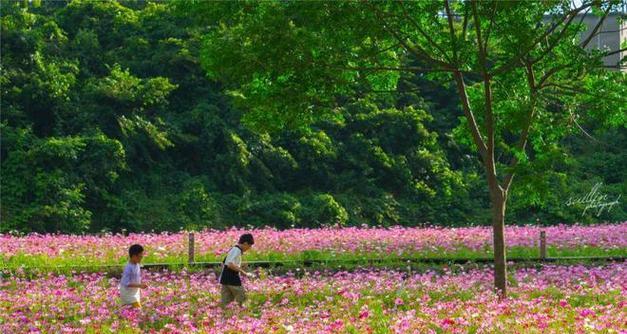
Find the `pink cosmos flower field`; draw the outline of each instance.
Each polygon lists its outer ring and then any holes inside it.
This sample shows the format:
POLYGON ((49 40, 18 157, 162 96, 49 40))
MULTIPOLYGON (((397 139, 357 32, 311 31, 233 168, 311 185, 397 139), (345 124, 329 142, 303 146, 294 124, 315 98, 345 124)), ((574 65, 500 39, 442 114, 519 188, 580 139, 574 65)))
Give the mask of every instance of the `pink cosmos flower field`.
POLYGON ((117 290, 118 279, 99 273, 70 276, 48 275, 33 279, 16 277, 0 279, 0 334, 23 333, 627 333, 627 265, 622 262, 593 267, 548 265, 541 269, 520 268, 510 271, 510 298, 500 301, 492 290, 491 268, 476 269, 454 273, 448 270, 441 272, 404 273, 390 270, 366 270, 351 272, 308 272, 298 278, 292 274, 277 277, 261 275, 258 279, 244 282, 250 299, 244 308, 233 306, 224 311, 218 306, 219 288, 213 273, 161 272, 145 273, 145 281, 150 285, 142 294, 142 311, 118 305, 117 290))
MULTIPOLYGON (((459 257, 489 255, 491 251, 492 240, 491 227, 447 228, 408 228, 402 227, 380 228, 348 228, 292 229, 281 231, 270 228, 252 230, 256 241, 254 248, 247 256, 248 260, 279 260, 301 258, 304 252, 313 252, 320 256, 338 258, 349 258, 359 256, 384 257, 415 256, 440 256, 455 255, 459 257)), ((0 234, 0 266, 102 264, 125 263, 128 246, 134 243, 141 243, 146 249, 145 262, 185 262, 187 254, 188 236, 187 232, 155 234, 105 235, 100 236, 46 235, 33 234, 22 237, 0 234)), ((509 256, 536 256, 540 230, 546 231, 549 256, 566 255, 623 255, 627 253, 627 222, 612 225, 535 227, 506 227, 506 241, 509 248, 509 256)), ((202 261, 220 261, 223 254, 245 230, 231 229, 226 231, 204 231, 195 234, 196 259, 202 261)))
MULTIPOLYGON (((142 291, 142 311, 120 306, 117 287, 120 277, 113 272, 102 272, 99 264, 125 263, 128 246, 134 243, 143 244, 148 252, 144 262, 185 262, 187 254, 187 232, 176 233, 87 236, 52 235, 0 236, 0 333, 369 333, 627 333, 627 265, 622 261, 591 265, 539 265, 533 268, 518 266, 509 268, 509 299, 499 300, 492 288, 492 267, 478 266, 420 268, 421 272, 375 268, 335 272, 320 266, 306 270, 295 268, 291 274, 273 276, 257 268, 258 278, 245 281, 249 299, 244 309, 234 305, 225 311, 218 307, 219 290, 214 271, 143 271, 144 282, 150 286, 142 291), (44 267, 49 265, 94 265, 96 272, 65 275, 48 271, 22 271, 21 267, 44 267)), ((253 250, 245 255, 245 260, 286 260, 314 256, 323 258, 352 259, 375 257, 398 259, 408 256, 488 257, 491 249, 491 231, 489 227, 455 228, 394 228, 344 228, 275 230, 271 228, 252 230, 256 240, 253 250)), ((627 253, 627 221, 616 225, 536 227, 507 227, 508 256, 537 256, 538 233, 545 230, 550 255, 610 255, 622 257, 627 253)), ((231 229, 226 231, 205 231, 195 233, 197 260, 218 261, 244 230, 231 229)))

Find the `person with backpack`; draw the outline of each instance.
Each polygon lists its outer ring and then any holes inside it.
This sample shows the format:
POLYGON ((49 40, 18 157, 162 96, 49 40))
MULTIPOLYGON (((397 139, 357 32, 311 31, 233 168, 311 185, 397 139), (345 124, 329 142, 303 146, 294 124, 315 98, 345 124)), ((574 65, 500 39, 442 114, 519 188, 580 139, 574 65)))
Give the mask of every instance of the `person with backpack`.
POLYGON ((235 300, 242 306, 246 298, 246 293, 241 281, 240 274, 244 275, 248 277, 253 277, 253 275, 243 270, 241 264, 242 258, 242 254, 250 249, 254 244, 253 234, 247 233, 240 236, 238 243, 230 249, 223 261, 222 270, 219 278, 219 282, 221 285, 221 306, 224 308, 230 303, 235 300))

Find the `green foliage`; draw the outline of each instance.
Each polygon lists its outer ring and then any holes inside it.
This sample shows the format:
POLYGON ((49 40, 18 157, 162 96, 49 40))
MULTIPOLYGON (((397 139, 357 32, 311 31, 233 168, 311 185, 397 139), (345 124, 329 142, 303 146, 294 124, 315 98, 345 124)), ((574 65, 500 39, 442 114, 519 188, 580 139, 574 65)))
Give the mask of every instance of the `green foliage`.
POLYGON ((238 209, 239 215, 243 219, 241 223, 246 225, 257 226, 274 226, 282 229, 295 227, 299 220, 298 213, 301 205, 297 198, 289 194, 280 193, 278 194, 267 194, 259 196, 257 200, 251 201, 247 200, 241 201, 238 209))
MULTIPOLYGON (((287 2, 214 4, 198 2, 178 6, 184 10, 195 9, 198 22, 210 25, 202 50, 202 63, 210 77, 221 80, 245 114, 248 124, 259 131, 276 131, 280 129, 310 127, 331 118, 341 122, 349 120, 337 111, 371 92, 379 93, 382 89, 403 94, 398 88, 404 86, 407 79, 400 74, 420 76, 449 85, 453 77, 460 88, 455 94, 469 100, 463 102, 466 113, 453 131, 455 141, 481 154, 494 194, 501 189, 509 190, 509 174, 515 175, 517 207, 534 207, 563 206, 548 192, 556 184, 564 184, 566 175, 555 161, 566 152, 559 142, 581 127, 577 120, 597 120, 602 127, 624 127, 625 75, 620 72, 609 73, 599 67, 604 51, 586 49, 580 37, 586 28, 582 20, 573 20, 577 13, 589 9, 595 16, 611 11, 616 2, 585 2, 576 10, 570 1, 505 3, 494 2, 447 2, 317 3, 287 2)), ((396 137, 386 132, 384 142, 357 133, 349 143, 359 147, 367 147, 358 160, 367 162, 391 184, 378 185, 388 191, 392 188, 423 200, 434 197, 437 193, 421 178, 416 179, 401 166, 436 161, 431 150, 396 157, 385 148, 386 141, 396 137), (412 186, 413 192, 403 191, 407 185, 412 186)), ((402 134, 415 134, 416 128, 406 127, 402 134)), ((429 166, 446 174, 445 168, 429 166)))
MULTIPOLYGON (((175 2, 83 1, 64 2, 42 1, 39 6, 24 6, 14 1, 2 1, 0 99, 2 118, 0 231, 45 232, 154 231, 272 225, 280 228, 340 225, 406 225, 439 224, 453 226, 488 223, 488 196, 482 170, 474 152, 453 85, 441 83, 449 77, 440 73, 418 74, 404 71, 354 70, 367 67, 387 68, 426 65, 405 51, 378 22, 382 10, 405 19, 400 3, 261 2, 257 3, 186 1, 175 2)), ((597 96, 608 96, 612 102, 624 97, 624 76, 607 73, 580 81, 582 88, 599 94, 576 96, 541 110, 528 151, 517 150, 511 145, 498 146, 505 159, 516 155, 521 161, 509 207, 513 223, 591 221, 624 219, 625 202, 600 216, 581 216, 582 207, 564 205, 570 196, 582 195, 600 181, 609 199, 625 193, 624 113, 597 96), (573 112, 576 120, 598 143, 581 134, 575 123, 563 123, 573 112), (590 113, 581 113, 581 100, 590 108, 590 113)), ((516 72, 495 89, 500 139, 517 138, 507 130, 523 122, 525 87, 516 72)), ((406 8, 425 29, 439 29, 438 15, 429 15, 440 3, 412 2, 406 8)), ((419 45, 429 44, 412 23, 396 19, 390 27, 400 29, 419 45)), ((474 107, 481 109, 482 88, 471 80, 470 96, 474 107)), ((588 56, 559 45, 555 53, 574 55, 585 62, 588 56)), ((510 40, 497 52, 507 52, 522 45, 520 40, 510 40)), ((477 62, 475 53, 459 53, 472 67, 477 62)), ((430 37, 441 44, 449 35, 436 30, 430 37)), ((536 3, 529 13, 540 16, 544 6, 536 3)), ((513 20, 530 21, 534 16, 511 14, 513 20)), ((499 21, 498 29, 515 29, 499 21)), ((453 54, 429 49, 445 58, 453 54)))
POLYGON ((207 192, 203 184, 200 180, 192 180, 186 184, 183 192, 177 197, 178 201, 178 215, 184 219, 181 223, 182 227, 188 230, 191 229, 197 229, 197 230, 208 227, 214 227, 210 224, 216 220, 217 207, 214 199, 207 192))
POLYGON ((330 225, 339 226, 343 226, 348 220, 348 214, 344 207, 336 201, 332 195, 328 194, 318 194, 307 198, 300 213, 301 219, 301 225, 309 227, 318 227, 330 225))
POLYGON ((11 153, 2 161, 2 181, 3 195, 2 218, 7 222, 0 227, 4 231, 15 229, 27 231, 55 232, 60 231, 77 233, 86 231, 90 226, 92 213, 87 207, 86 198, 103 199, 107 194, 107 190, 116 179, 120 170, 124 167, 124 154, 119 142, 105 137, 101 134, 88 137, 49 137, 45 139, 39 139, 29 130, 11 128, 3 122, 2 127, 4 149, 11 153))

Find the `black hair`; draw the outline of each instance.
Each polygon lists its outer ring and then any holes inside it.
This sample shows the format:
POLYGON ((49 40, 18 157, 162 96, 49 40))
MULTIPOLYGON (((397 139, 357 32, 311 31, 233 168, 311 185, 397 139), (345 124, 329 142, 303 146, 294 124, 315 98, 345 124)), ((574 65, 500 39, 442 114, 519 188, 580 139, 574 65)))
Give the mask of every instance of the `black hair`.
POLYGON ((129 249, 129 256, 131 257, 135 255, 137 255, 143 252, 144 250, 144 249, 141 245, 137 244, 133 244, 129 249))
POLYGON ((254 243, 254 239, 252 235, 253 234, 247 233, 240 236, 239 241, 240 244, 246 243, 250 245, 253 245, 254 243))

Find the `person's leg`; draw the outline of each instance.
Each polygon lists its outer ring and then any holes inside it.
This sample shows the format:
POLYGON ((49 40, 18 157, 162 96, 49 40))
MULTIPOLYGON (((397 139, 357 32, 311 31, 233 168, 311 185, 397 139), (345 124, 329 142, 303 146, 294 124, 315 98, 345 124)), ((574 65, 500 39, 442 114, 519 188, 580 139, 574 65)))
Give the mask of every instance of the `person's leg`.
POLYGON ((235 297, 232 292, 227 285, 221 285, 221 306, 224 307, 234 300, 235 297))
POLYGON ((246 296, 245 289, 241 286, 229 286, 235 299, 239 304, 241 307, 246 299, 246 296))

